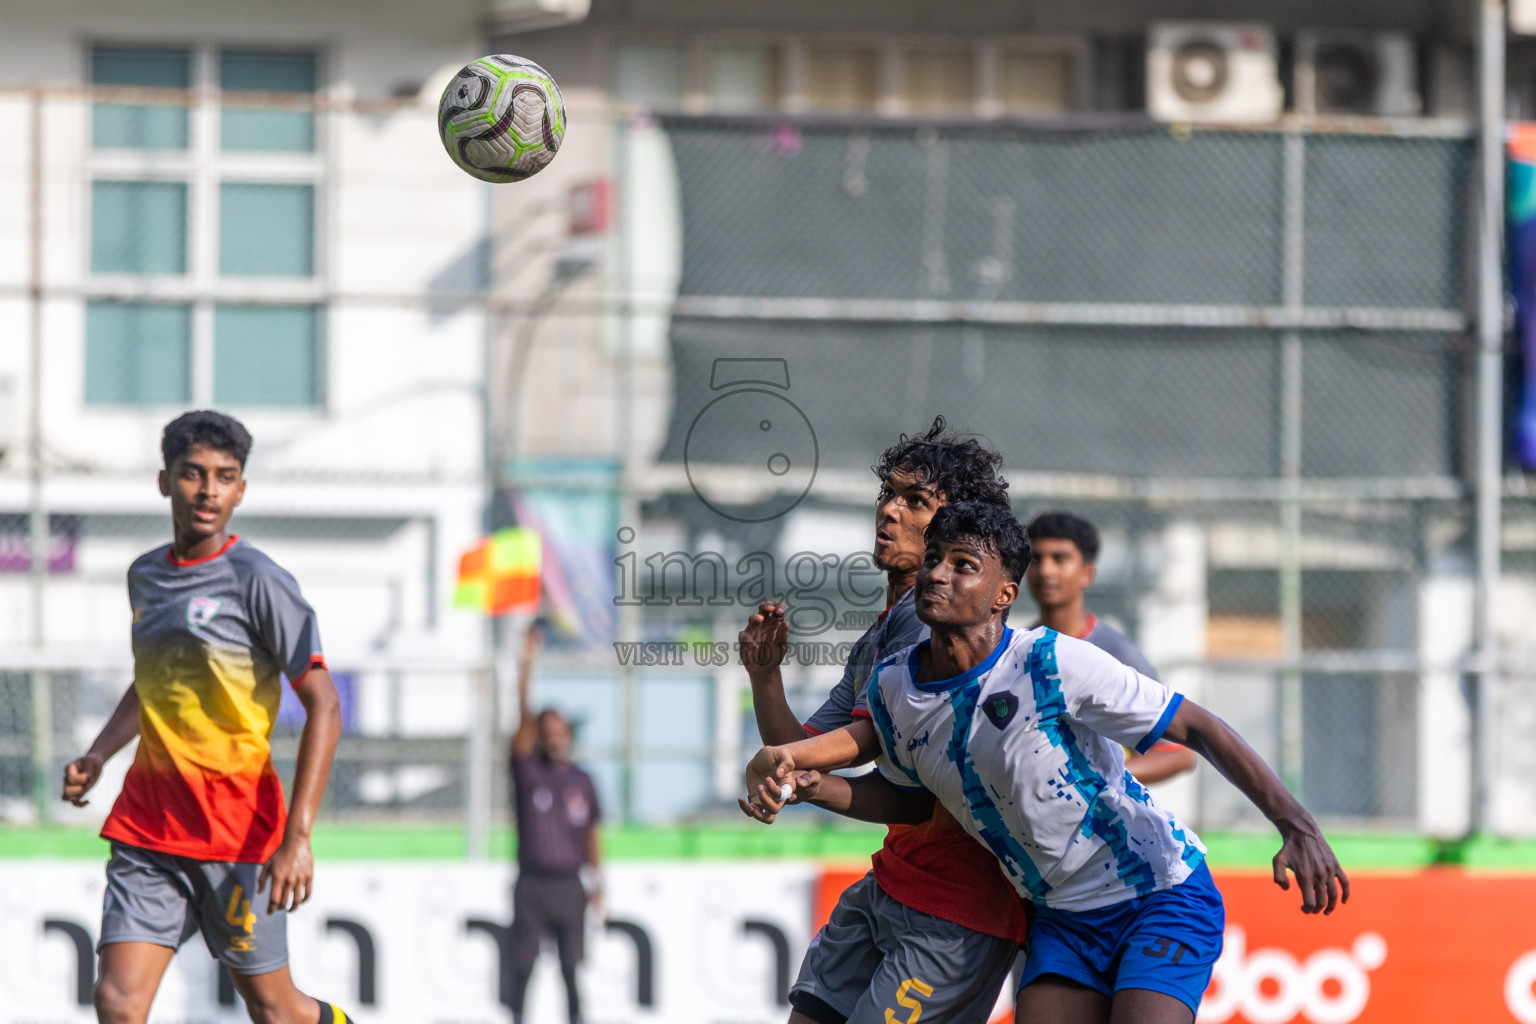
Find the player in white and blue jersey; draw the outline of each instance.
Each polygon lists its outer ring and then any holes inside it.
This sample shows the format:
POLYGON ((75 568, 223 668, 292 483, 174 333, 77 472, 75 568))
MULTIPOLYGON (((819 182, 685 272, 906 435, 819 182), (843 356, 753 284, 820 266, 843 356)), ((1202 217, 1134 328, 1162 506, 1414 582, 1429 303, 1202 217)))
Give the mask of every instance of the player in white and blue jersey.
POLYGON ((1043 627, 1015 632, 1004 623, 1031 555, 1023 529, 1007 510, 972 502, 941 507, 927 530, 927 549, 916 582, 916 613, 931 629, 931 639, 879 665, 868 689, 872 721, 782 747, 763 749, 748 768, 748 782, 758 816, 766 818, 779 808, 778 784, 792 779, 796 798, 864 819, 901 821, 920 816, 936 797, 964 828, 995 854, 1018 893, 1037 908, 1015 1018, 1037 1024, 1135 1021, 1139 1024, 1188 1024, 1193 1020, 1221 947, 1225 913, 1197 836, 1157 803, 1124 769, 1123 746, 1144 751, 1162 737, 1192 747, 1234 783, 1280 830, 1284 844, 1274 859, 1275 882, 1288 890, 1287 869, 1296 875, 1306 913, 1330 913, 1348 894, 1348 880, 1312 818, 1237 734, 1208 712, 1096 647, 1043 627), (885 788, 850 787, 844 779, 804 770, 833 766, 875 749, 885 788))

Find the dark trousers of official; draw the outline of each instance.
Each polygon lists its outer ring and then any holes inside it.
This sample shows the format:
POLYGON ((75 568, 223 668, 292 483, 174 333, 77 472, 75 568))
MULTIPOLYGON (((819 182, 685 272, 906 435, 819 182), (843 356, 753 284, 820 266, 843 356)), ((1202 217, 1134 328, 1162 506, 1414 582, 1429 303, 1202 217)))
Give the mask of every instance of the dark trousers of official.
POLYGON ((520 1024, 523 1015, 527 985, 540 950, 541 939, 548 933, 555 940, 567 995, 569 1020, 574 1024, 582 1020, 576 970, 583 957, 586 895, 577 873, 542 873, 524 869, 520 871, 513 893, 514 914, 511 929, 511 1007, 515 1020, 520 1024))

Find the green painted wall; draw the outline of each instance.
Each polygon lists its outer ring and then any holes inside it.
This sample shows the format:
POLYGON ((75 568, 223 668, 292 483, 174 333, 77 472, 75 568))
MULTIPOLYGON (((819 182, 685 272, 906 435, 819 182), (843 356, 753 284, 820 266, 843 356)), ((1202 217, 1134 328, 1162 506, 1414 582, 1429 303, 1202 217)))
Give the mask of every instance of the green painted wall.
MULTIPOLYGON (((862 863, 880 846, 884 829, 855 827, 832 828, 699 826, 662 828, 614 827, 602 830, 606 858, 615 861, 699 859, 793 858, 862 863)), ((1346 870, 1414 870, 1435 864, 1459 865, 1476 870, 1536 870, 1536 841, 1474 840, 1448 843, 1411 835, 1371 834, 1336 834, 1329 837, 1346 870)), ((314 833, 313 850, 319 860, 458 860, 466 854, 464 830, 450 827, 355 826, 323 825, 314 833)), ((0 858, 106 859, 107 844, 90 830, 60 827, 0 827, 0 858)), ((1202 836, 1210 851, 1209 862, 1218 870, 1268 870, 1279 839, 1270 834, 1214 833, 1202 836)), ((491 835, 491 857, 510 860, 516 848, 511 828, 500 828, 491 835)))

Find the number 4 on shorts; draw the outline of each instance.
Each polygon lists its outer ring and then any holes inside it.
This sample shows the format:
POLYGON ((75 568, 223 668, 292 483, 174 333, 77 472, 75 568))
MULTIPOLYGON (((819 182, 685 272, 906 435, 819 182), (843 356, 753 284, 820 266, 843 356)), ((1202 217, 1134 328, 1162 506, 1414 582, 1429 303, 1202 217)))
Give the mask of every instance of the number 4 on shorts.
POLYGON ((256 919, 250 908, 250 901, 246 899, 242 900, 243 892, 243 886, 235 885, 226 910, 225 918, 227 923, 244 931, 248 934, 253 932, 256 919))

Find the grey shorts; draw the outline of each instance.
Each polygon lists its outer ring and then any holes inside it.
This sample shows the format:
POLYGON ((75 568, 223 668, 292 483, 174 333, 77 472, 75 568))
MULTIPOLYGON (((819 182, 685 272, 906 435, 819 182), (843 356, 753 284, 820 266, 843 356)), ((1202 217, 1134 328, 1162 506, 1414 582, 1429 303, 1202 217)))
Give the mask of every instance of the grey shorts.
POLYGON ((287 965, 286 911, 267 914, 268 897, 255 892, 261 864, 193 860, 114 842, 107 867, 101 936, 97 949, 120 942, 145 942, 177 949, 199 929, 210 953, 237 974, 259 976, 287 965))
POLYGON ((845 891, 826 924, 812 940, 789 998, 796 1011, 822 1024, 885 1024, 920 1019, 925 1024, 985 1024, 1007 979, 1017 948, 1013 941, 989 936, 906 906, 882 891, 871 872, 845 891))

